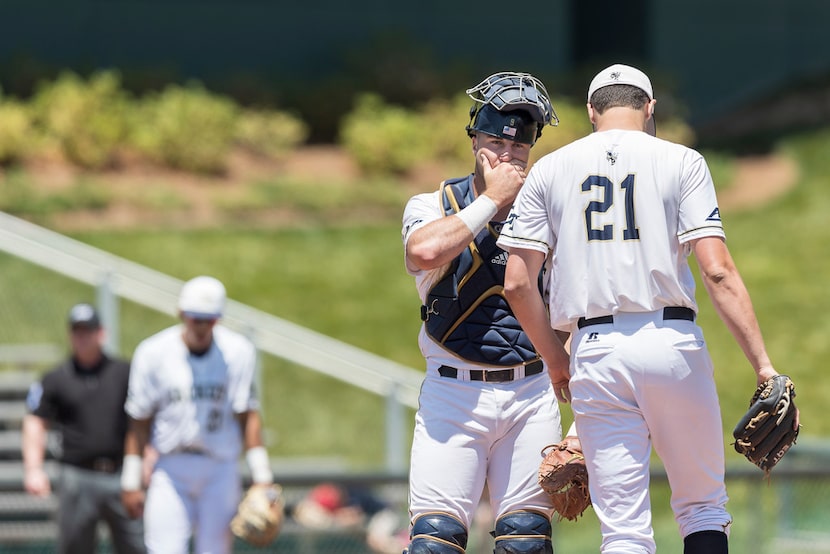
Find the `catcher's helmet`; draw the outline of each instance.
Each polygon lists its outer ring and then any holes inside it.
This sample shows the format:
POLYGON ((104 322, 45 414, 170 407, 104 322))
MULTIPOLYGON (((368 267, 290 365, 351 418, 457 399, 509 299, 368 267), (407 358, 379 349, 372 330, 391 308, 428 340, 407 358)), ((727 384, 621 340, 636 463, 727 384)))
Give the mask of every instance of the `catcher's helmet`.
POLYGON ((550 102, 548 94, 543 84, 529 73, 501 72, 490 76, 466 92, 475 102, 470 111, 470 123, 466 128, 469 136, 479 132, 532 145, 540 136, 545 125, 557 126, 559 120, 550 102))

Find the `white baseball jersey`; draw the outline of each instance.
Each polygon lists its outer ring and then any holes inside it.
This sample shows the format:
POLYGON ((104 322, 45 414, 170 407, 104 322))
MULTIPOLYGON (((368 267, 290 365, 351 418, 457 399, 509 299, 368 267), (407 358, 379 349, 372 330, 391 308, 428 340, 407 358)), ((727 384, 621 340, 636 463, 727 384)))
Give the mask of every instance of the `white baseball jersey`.
POLYGON ((550 316, 553 328, 570 331, 579 317, 594 317, 623 312, 650 312, 666 306, 685 306, 697 310, 694 294, 695 282, 686 260, 691 250, 684 245, 694 239, 706 236, 724 236, 713 183, 705 159, 695 150, 635 131, 611 130, 591 134, 543 157, 533 166, 497 243, 503 248, 514 247, 538 250, 546 254, 556 248, 551 274, 550 316))
MULTIPOLYGON (((433 192, 415 195, 409 200, 404 209, 402 237, 405 246, 413 232, 431 222, 440 219, 445 216, 440 189, 433 192)), ((417 289, 422 302, 426 301, 428 292, 435 283, 446 271, 450 264, 430 271, 423 271, 409 264, 409 260, 405 259, 406 269, 409 274, 415 276, 417 289)))
POLYGON ((236 460, 240 454, 242 445, 241 428, 233 415, 260 408, 253 391, 256 354, 255 346, 245 337, 220 325, 214 327, 212 344, 208 352, 200 356, 191 354, 182 339, 183 325, 176 325, 147 338, 137 347, 132 360, 128 394, 125 410, 134 419, 153 419, 150 443, 163 455, 189 450, 201 451, 216 460, 236 460))

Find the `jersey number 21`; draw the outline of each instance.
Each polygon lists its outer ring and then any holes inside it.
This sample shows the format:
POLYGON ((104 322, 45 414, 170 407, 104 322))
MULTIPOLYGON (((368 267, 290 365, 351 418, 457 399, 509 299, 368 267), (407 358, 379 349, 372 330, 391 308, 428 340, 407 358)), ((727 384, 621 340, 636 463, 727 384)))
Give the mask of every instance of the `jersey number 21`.
MULTIPOLYGON (((614 226, 610 224, 605 225, 601 228, 595 228, 593 221, 594 214, 608 212, 614 205, 614 183, 606 176, 592 175, 583 181, 581 186, 582 192, 589 192, 595 187, 600 188, 602 192, 602 200, 589 202, 585 210, 585 218, 588 240, 614 240, 614 226)), ((634 174, 628 174, 619 186, 624 193, 624 199, 623 208, 625 212, 625 220, 626 224, 623 233, 623 240, 634 240, 639 239, 639 231, 635 223, 634 204, 634 192, 635 178, 634 174)))

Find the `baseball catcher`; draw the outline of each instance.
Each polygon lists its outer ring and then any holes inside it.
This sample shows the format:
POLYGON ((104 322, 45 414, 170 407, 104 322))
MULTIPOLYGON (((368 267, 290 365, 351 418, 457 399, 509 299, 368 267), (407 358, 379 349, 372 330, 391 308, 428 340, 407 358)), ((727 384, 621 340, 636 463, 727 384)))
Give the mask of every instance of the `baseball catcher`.
POLYGON ((588 487, 588 476, 584 458, 578 437, 568 436, 559 443, 547 446, 542 451, 543 459, 539 469, 538 482, 542 489, 548 494, 559 517, 559 520, 566 519, 574 521, 592 504, 588 487))
POLYGON ((265 546, 271 543, 279 534, 284 518, 284 500, 281 487, 277 484, 265 485, 254 485, 248 490, 240 503, 237 513, 231 522, 231 529, 234 535, 255 546, 265 546))
POLYGON ((796 394, 792 380, 787 375, 775 375, 757 387, 750 401, 749 409, 733 430, 734 446, 737 452, 744 455, 747 459, 764 471, 767 476, 773 468, 796 441, 800 427, 797 423, 798 411, 794 403, 796 394))

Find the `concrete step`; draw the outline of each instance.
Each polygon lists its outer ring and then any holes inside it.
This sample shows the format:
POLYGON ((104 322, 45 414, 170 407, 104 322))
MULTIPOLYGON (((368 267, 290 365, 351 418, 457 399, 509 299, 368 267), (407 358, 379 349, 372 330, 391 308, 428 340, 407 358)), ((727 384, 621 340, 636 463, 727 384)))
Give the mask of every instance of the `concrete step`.
POLYGON ((25 399, 30 385, 41 376, 41 375, 32 371, 5 370, 0 372, 0 400, 16 400, 25 399))
POLYGON ((20 460, 22 456, 21 451, 21 446, 22 434, 20 430, 2 430, 0 433, 0 460, 20 460))
MULTIPOLYGON (((22 438, 22 433, 20 429, 0 429, 0 461, 7 460, 22 460, 21 448, 22 438)), ((54 431, 48 431, 47 440, 46 458, 51 459, 55 457, 55 453, 59 451, 60 445, 59 434, 54 431)))
POLYGON ((0 523, 0 545, 7 546, 18 544, 44 542, 53 542, 57 536, 58 532, 58 527, 56 521, 42 521, 16 522, 6 521, 0 523))
POLYGON ((23 419, 27 412, 25 400, 6 400, 0 401, 0 429, 5 429, 10 430, 21 429, 23 419))
POLYGON ((51 495, 47 497, 37 497, 24 492, 5 492, 0 495, 0 521, 8 521, 51 520, 58 507, 58 500, 56 495, 51 495))
MULTIPOLYGON (((0 460, 0 493, 9 492, 23 491, 23 480, 24 474, 22 462, 18 460, 0 460)), ((56 485, 59 472, 59 466, 57 462, 53 460, 47 460, 44 464, 44 469, 49 476, 54 488, 56 485)))

